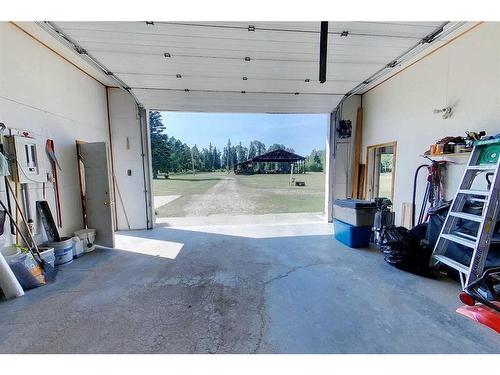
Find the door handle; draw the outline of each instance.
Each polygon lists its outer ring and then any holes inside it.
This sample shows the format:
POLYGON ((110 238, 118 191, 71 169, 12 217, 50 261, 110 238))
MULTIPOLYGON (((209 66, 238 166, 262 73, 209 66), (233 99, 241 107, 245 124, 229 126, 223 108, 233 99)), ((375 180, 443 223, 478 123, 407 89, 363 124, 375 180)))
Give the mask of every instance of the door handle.
POLYGON ((104 205, 107 206, 108 205, 112 205, 113 203, 113 201, 104 201, 104 205))

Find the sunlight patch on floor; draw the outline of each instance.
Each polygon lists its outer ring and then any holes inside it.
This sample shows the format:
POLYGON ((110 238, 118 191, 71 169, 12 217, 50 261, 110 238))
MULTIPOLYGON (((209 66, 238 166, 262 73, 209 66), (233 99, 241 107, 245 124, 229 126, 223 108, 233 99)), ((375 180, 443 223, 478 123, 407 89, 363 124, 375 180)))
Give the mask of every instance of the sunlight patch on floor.
POLYGON ((162 258, 175 259, 183 247, 183 244, 171 241, 163 240, 159 240, 120 234, 115 234, 115 248, 121 250, 147 255, 162 257, 162 258))

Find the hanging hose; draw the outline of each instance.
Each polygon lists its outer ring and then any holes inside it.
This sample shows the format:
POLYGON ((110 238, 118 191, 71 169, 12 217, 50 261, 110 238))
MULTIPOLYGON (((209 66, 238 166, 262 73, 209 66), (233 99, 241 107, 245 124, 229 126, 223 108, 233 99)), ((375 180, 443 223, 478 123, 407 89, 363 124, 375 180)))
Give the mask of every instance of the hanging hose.
MULTIPOLYGON (((422 168, 426 167, 427 169, 430 165, 425 164, 421 164, 416 170, 414 177, 413 189, 412 204, 412 229, 415 225, 416 203, 416 188, 418 176, 418 174, 422 168)), ((427 194, 427 188, 426 190, 426 196, 427 194)))

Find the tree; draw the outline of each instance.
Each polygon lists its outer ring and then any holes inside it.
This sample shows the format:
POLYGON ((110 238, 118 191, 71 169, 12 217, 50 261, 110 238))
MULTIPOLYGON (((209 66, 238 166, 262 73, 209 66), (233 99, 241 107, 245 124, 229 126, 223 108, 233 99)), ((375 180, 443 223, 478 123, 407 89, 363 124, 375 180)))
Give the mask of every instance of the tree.
POLYGON ((265 144, 257 140, 255 140, 251 142, 249 148, 249 153, 248 158, 252 158, 256 156, 260 155, 266 152, 266 149, 265 144))
POLYGON ((246 147, 243 147, 241 141, 240 141, 238 145, 235 148, 236 153, 237 157, 237 163, 241 163, 247 160, 247 156, 248 150, 246 147))
POLYGON ((213 165, 213 169, 216 170, 220 169, 221 167, 220 157, 220 153, 215 146, 214 146, 212 154, 213 165))
POLYGON ((170 151, 168 143, 169 140, 167 134, 164 133, 165 127, 162 121, 162 117, 160 113, 156 111, 149 111, 149 119, 151 139, 152 166, 154 179, 157 177, 158 172, 168 172, 170 167, 170 151))
POLYGON ((310 155, 306 157, 305 164, 306 171, 320 172, 324 170, 324 163, 325 151, 323 150, 319 150, 313 149, 310 155))
POLYGON ((228 141, 226 148, 227 148, 226 156, 227 160, 226 162, 226 166, 228 170, 231 169, 234 164, 233 165, 233 160, 232 156, 233 148, 231 145, 231 142, 229 138, 228 141))
POLYGON ((202 170, 202 163, 201 156, 196 144, 191 148, 191 153, 192 159, 193 169, 198 171, 202 170))
POLYGON ((252 141, 249 146, 248 153, 248 159, 253 159, 256 155, 257 157, 257 150, 253 141, 252 141))

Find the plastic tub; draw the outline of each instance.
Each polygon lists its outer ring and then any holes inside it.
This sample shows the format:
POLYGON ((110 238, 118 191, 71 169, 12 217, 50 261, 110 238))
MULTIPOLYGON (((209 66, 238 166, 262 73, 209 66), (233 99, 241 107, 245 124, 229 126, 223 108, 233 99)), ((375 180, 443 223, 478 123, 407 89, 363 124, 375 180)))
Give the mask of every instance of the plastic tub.
POLYGON ((96 234, 95 229, 83 229, 75 232, 74 231, 75 236, 79 237, 82 242, 83 246, 84 252, 90 252, 94 250, 95 248, 95 236, 96 234))
POLYGON ((354 199, 336 199, 333 204, 334 212, 334 218, 348 224, 356 226, 373 226, 375 214, 377 210, 376 203, 369 201, 354 199))
POLYGON ((3 248, 2 248, 1 252, 7 262, 7 263, 12 264, 10 263, 16 262, 22 259, 25 257, 21 251, 17 246, 13 245, 10 245, 3 248))
POLYGON ((334 228, 335 238, 347 246, 353 248, 358 248, 369 247, 369 244, 372 231, 372 226, 354 226, 336 219, 334 219, 333 222, 334 228))
POLYGON ((73 242, 72 238, 68 237, 64 237, 58 242, 46 242, 46 246, 54 249, 55 261, 56 266, 66 265, 72 263, 73 259, 73 242))

